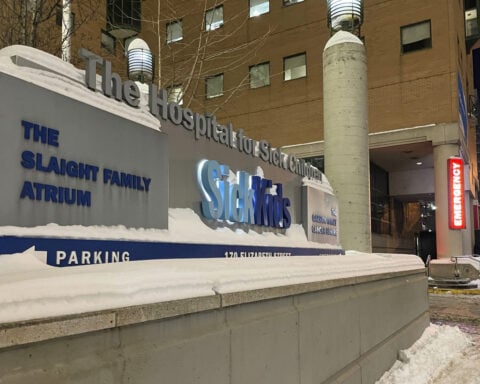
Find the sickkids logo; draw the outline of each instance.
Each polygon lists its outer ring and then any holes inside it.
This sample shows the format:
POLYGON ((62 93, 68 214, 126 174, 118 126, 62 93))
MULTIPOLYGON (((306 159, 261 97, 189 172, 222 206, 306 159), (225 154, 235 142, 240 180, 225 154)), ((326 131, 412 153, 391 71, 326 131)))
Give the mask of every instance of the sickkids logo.
POLYGON ((290 199, 283 196, 283 186, 279 183, 273 184, 271 180, 251 175, 245 171, 237 171, 235 180, 230 175, 230 166, 220 164, 214 160, 202 160, 199 164, 197 169, 198 183, 202 193, 201 209, 205 218, 212 220, 227 221, 277 228, 289 228, 291 224, 291 216, 289 211, 290 199))

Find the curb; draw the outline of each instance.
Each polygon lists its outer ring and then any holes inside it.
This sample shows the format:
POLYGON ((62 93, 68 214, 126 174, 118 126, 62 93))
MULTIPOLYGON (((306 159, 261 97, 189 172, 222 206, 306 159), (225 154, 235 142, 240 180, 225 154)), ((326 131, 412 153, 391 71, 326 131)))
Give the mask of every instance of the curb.
POLYGON ((480 295, 480 288, 462 288, 464 289, 458 288, 428 288, 428 293, 438 294, 459 295, 480 295))

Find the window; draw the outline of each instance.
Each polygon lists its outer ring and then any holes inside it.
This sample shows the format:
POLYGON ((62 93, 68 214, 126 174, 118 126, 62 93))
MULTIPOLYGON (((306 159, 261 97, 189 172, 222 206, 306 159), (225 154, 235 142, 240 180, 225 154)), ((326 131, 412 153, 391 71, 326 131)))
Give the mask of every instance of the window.
POLYGON ((171 103, 177 103, 178 105, 182 105, 183 103, 183 92, 182 85, 174 85, 172 86, 167 88, 168 96, 168 102, 171 103))
POLYGON ((269 0, 250 0, 250 12, 249 16, 251 17, 255 17, 269 12, 269 0))
POLYGON ((390 219, 390 200, 388 187, 389 179, 389 173, 373 163, 370 163, 370 177, 371 211, 371 229, 373 233, 382 234, 390 234, 391 230, 390 219))
POLYGON ((290 5, 297 3, 303 2, 305 0, 283 0, 283 5, 287 6, 290 5))
POLYGON ((101 47, 113 54, 115 53, 115 38, 107 33, 107 32, 102 30, 101 33, 101 47))
POLYGON ((401 45, 402 53, 406 53, 414 51, 432 47, 431 32, 431 24, 430 20, 402 27, 401 28, 401 45))
POLYGON ((220 28, 223 24, 223 7, 222 5, 206 11, 205 18, 205 22, 206 30, 209 31, 214 30, 220 28))
POLYGON ((177 20, 167 24, 167 42, 168 44, 179 41, 183 39, 182 20, 177 20))
POLYGON ((141 5, 142 0, 107 0, 107 9, 106 13, 107 21, 107 31, 113 36, 120 39, 124 39, 132 36, 140 32, 142 16, 141 5))
POLYGON ((224 75, 223 74, 220 74, 206 78, 206 95, 207 99, 218 97, 223 95, 223 79, 224 75))
POLYGON ((304 77, 306 77, 306 53, 300 54, 284 58, 284 80, 287 81, 304 77))
POLYGON ((320 155, 316 156, 303 158, 304 160, 317 168, 323 173, 325 172, 324 161, 324 157, 323 155, 320 155))
POLYGON ((252 66, 249 68, 250 80, 250 88, 258 88, 266 86, 270 84, 269 64, 268 62, 252 66))
POLYGON ((477 9, 474 8, 472 9, 465 10, 465 23, 466 37, 478 36, 479 32, 477 14, 477 9))

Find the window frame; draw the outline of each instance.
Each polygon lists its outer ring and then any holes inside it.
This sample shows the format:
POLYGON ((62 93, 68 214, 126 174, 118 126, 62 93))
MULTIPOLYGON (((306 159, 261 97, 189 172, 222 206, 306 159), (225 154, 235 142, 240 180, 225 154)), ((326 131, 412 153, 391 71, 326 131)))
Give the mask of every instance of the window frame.
POLYGON ((259 0, 262 1, 264 2, 260 4, 267 3, 268 5, 268 9, 265 11, 261 13, 252 15, 252 0, 249 0, 249 18, 251 18, 258 17, 262 15, 267 14, 270 12, 270 0, 259 0))
POLYGON ((283 78, 284 82, 290 81, 307 77, 307 56, 306 52, 301 52, 303 53, 300 53, 284 57, 283 60, 283 78), (304 56, 305 60, 305 65, 304 63, 305 69, 305 75, 288 79, 286 79, 286 62, 288 59, 292 59, 300 56, 304 56))
POLYGON ((270 86, 271 82, 270 81, 270 62, 268 61, 264 62, 249 66, 249 88, 251 89, 255 89, 262 88, 268 86, 270 86), (268 76, 267 78, 268 82, 266 84, 264 81, 263 85, 256 86, 252 86, 252 69, 257 68, 255 67, 265 66, 263 65, 268 65, 268 76))
POLYGON ((406 25, 400 27, 400 45, 401 55, 406 54, 432 48, 433 44, 432 43, 432 26, 431 19, 427 19, 418 22, 406 25), (403 32, 408 28, 410 28, 421 25, 428 23, 429 29, 429 36, 427 39, 423 39, 416 41, 413 43, 404 44, 403 40, 404 40, 403 32), (407 49, 405 49, 406 46, 411 46, 407 49), (419 44, 424 41, 426 43, 419 44))
POLYGON ((168 44, 172 44, 179 41, 183 40, 184 36, 183 35, 183 20, 181 19, 177 19, 171 21, 166 24, 166 43, 168 44), (178 24, 180 25, 180 31, 181 33, 179 38, 175 39, 169 39, 169 28, 175 25, 179 25, 178 24))
POLYGON ((206 77, 205 80, 205 96, 208 100, 223 96, 224 94, 224 73, 220 73, 218 74, 206 77), (217 94, 211 95, 208 94, 208 84, 209 80, 212 80, 217 78, 221 78, 222 80, 222 86, 221 93, 217 94))
POLYGON ((220 28, 224 25, 224 19, 223 4, 216 6, 205 11, 204 19, 205 23, 205 30, 208 31, 213 31, 220 28), (221 13, 222 17, 220 24, 217 25, 215 24, 219 22, 213 22, 213 18, 215 15, 215 11, 221 9, 221 13), (211 13, 212 11, 212 22, 208 23, 207 17, 210 11, 211 13), (214 26, 214 28, 212 28, 212 23, 214 26))

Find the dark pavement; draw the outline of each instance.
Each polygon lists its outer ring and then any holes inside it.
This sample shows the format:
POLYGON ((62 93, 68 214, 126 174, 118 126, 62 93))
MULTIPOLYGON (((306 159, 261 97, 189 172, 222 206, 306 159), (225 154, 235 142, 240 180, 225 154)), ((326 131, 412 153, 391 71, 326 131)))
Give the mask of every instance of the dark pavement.
POLYGON ((429 293, 430 313, 431 322, 437 324, 441 324, 457 326, 463 331, 469 334, 478 346, 480 346, 480 296, 477 292, 466 290, 442 290, 429 293))

